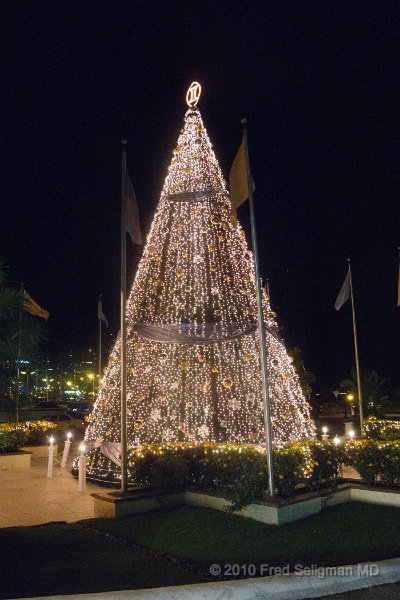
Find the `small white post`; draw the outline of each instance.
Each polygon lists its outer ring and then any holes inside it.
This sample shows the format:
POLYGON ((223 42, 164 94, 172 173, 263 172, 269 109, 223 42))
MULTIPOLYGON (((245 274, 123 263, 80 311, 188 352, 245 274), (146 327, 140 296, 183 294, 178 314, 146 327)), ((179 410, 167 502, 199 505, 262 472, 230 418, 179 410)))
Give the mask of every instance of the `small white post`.
POLYGON ((65 468, 67 463, 71 442, 72 433, 68 431, 67 435, 67 439, 65 442, 62 459, 61 464, 61 468, 65 468))
POLYGON ((52 435, 49 439, 50 444, 49 445, 48 466, 47 477, 50 478, 52 477, 53 473, 54 450, 54 445, 53 447, 54 442, 54 438, 52 435))
POLYGON ((79 472, 78 489, 81 493, 85 490, 86 486, 86 457, 84 453, 86 451, 86 447, 84 443, 79 446, 79 449, 81 453, 79 457, 79 472))
POLYGON ((344 425, 345 425, 345 434, 346 436, 350 436, 350 431, 354 431, 353 430, 354 425, 353 422, 348 422, 346 421, 344 425))
POLYGON ((321 436, 323 441, 327 441, 329 438, 328 432, 328 428, 325 426, 323 426, 322 429, 322 436, 321 436))

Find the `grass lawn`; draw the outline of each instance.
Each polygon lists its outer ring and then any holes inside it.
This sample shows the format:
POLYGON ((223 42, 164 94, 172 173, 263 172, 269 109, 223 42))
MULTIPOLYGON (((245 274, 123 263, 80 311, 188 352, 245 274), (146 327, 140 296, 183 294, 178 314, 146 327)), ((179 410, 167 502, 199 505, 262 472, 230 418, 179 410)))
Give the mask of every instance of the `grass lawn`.
POLYGON ((109 532, 141 543, 147 546, 182 557, 190 558, 205 564, 239 562, 267 563, 271 565, 297 564, 341 565, 400 556, 400 509, 354 502, 329 508, 322 513, 294 523, 281 526, 265 525, 255 521, 208 509, 184 508, 111 520, 98 520, 88 521, 109 532))
POLYGON ((280 527, 265 525, 235 516, 207 509, 186 507, 115 519, 95 519, 81 522, 90 529, 84 529, 72 524, 0 529, 0 598, 104 591, 189 583, 214 579, 206 574, 208 567, 215 562, 223 567, 228 563, 280 566, 301 564, 338 565, 400 556, 400 509, 357 503, 328 508, 322 513, 298 522, 280 527), (191 571, 169 561, 163 556, 149 556, 144 548, 148 548, 192 562, 204 569, 204 575, 191 571), (139 548, 125 547, 112 538, 96 534, 91 528, 103 531, 137 544, 139 548))

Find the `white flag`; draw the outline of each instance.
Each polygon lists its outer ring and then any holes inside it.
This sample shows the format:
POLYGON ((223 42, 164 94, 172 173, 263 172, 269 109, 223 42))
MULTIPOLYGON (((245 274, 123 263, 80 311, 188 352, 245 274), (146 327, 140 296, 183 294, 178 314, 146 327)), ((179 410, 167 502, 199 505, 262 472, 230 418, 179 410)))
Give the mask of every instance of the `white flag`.
POLYGON ((337 298, 334 305, 335 309, 338 310, 342 307, 345 302, 349 299, 350 293, 350 270, 349 270, 344 281, 337 298))

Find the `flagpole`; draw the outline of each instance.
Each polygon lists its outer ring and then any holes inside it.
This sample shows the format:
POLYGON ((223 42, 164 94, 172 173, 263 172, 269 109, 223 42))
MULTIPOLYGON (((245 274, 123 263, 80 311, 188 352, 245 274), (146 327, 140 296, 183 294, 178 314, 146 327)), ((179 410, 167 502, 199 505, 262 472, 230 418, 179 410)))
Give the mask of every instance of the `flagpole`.
POLYGON ((357 333, 355 312, 354 299, 352 280, 351 266, 350 259, 348 259, 349 269, 349 277, 350 289, 352 312, 353 324, 354 344, 355 356, 356 368, 357 382, 358 392, 359 406, 360 428, 360 432, 362 438, 363 436, 363 415, 362 396, 361 381, 359 364, 358 347, 357 333))
POLYGON ((275 495, 272 446, 272 435, 270 414, 267 357, 266 336, 263 312, 262 297, 262 291, 260 273, 258 249, 255 218, 253 194, 253 183, 251 175, 250 166, 248 145, 246 119, 242 119, 243 129, 243 137, 245 149, 248 190, 249 192, 249 203, 252 241, 255 272, 255 278, 257 297, 257 303, 258 321, 260 352, 264 412, 265 434, 266 440, 267 456, 269 476, 269 491, 272 499, 275 495))
POLYGON ((399 266, 398 281, 397 306, 400 307, 400 246, 398 246, 398 252, 399 266))
POLYGON ((120 428, 121 448, 120 446, 121 460, 121 493, 127 493, 127 439, 126 408, 126 377, 127 373, 126 364, 126 222, 125 209, 126 175, 126 149, 127 141, 122 139, 122 172, 121 195, 121 277, 120 330, 120 339, 121 349, 120 353, 121 365, 121 386, 120 409, 121 417, 120 428))
POLYGON ((21 350, 22 323, 23 300, 24 294, 24 285, 25 284, 21 283, 20 290, 20 302, 19 319, 18 323, 19 327, 18 334, 18 339, 17 362, 17 386, 16 409, 16 422, 19 423, 19 414, 20 392, 20 372, 21 350))
MULTIPOLYGON (((99 386, 100 386, 101 379, 102 365, 102 323, 101 314, 98 309, 99 329, 99 347, 98 366, 99 386)), ((102 297, 100 294, 99 301, 98 305, 99 307, 99 302, 102 308, 102 297)))

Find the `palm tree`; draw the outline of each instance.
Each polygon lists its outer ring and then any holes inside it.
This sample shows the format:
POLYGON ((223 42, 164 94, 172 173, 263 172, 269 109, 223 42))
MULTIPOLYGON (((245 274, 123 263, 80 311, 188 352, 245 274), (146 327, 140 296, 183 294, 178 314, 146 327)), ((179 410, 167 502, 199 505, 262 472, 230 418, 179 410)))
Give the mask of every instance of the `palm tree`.
MULTIPOLYGON (((374 369, 365 375, 361 374, 361 388, 363 403, 363 408, 364 416, 380 414, 381 410, 380 407, 388 402, 389 398, 387 392, 387 385, 389 380, 386 378, 381 378, 374 369)), ((358 390, 356 369, 354 367, 351 371, 351 377, 341 382, 340 387, 343 391, 352 393, 356 402, 358 403, 358 390)))
POLYGON ((6 389, 10 387, 10 382, 15 374, 18 360, 22 358, 32 361, 38 357, 39 343, 46 338, 46 328, 34 317, 25 313, 22 309, 22 289, 14 286, 7 279, 7 268, 4 261, 0 261, 0 377, 2 393, 4 394, 6 389))

